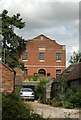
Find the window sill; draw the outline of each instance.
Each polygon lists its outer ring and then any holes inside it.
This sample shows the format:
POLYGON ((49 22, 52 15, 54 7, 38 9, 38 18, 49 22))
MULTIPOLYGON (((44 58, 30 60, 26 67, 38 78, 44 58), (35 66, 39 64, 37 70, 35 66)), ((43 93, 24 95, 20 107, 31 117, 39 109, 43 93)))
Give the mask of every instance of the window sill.
POLYGON ((61 60, 57 60, 56 62, 61 62, 61 60))
POLYGON ((45 60, 39 60, 39 62, 45 62, 45 60))
POLYGON ((22 60, 23 62, 27 62, 29 60, 22 60))

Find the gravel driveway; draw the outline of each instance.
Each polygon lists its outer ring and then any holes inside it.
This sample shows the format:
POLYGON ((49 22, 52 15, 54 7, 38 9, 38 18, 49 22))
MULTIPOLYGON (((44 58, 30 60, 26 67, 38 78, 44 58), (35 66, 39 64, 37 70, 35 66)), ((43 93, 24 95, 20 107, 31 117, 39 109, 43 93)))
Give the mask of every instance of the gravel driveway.
POLYGON ((40 103, 39 104, 36 100, 35 102, 24 102, 30 105, 34 112, 35 113, 36 113, 43 116, 43 118, 79 118, 79 110, 77 109, 66 109, 62 108, 52 107, 52 106, 40 103))

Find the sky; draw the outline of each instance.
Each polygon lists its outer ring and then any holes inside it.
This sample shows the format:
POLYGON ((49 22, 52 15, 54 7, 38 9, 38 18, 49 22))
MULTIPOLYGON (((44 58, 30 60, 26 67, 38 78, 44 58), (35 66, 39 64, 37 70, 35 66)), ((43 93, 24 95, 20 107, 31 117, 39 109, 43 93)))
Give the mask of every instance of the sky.
POLYGON ((5 0, 0 0, 0 11, 1 13, 4 9, 8 10, 8 15, 12 16, 13 15, 17 13, 20 13, 21 17, 25 23, 25 27, 24 28, 20 30, 21 29, 14 29, 16 34, 20 36, 26 40, 29 39, 31 39, 41 34, 43 34, 48 37, 52 39, 52 40, 56 40, 57 43, 64 45, 66 45, 66 64, 69 65, 68 61, 75 50, 76 53, 79 49, 79 0, 41 0, 41 3, 40 0, 9 0, 3 1, 5 0))

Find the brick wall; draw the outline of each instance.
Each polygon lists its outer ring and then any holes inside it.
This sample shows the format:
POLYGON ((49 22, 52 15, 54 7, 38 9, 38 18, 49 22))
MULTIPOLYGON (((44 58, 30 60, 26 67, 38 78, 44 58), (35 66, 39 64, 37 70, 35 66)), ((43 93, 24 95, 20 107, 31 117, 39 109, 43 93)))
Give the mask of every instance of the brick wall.
MULTIPOLYGON (((38 73, 39 69, 44 69, 46 72, 46 74, 49 73, 51 74, 51 77, 56 78, 56 70, 59 69, 60 69, 62 73, 65 70, 66 66, 66 52, 65 45, 61 45, 56 42, 55 40, 52 40, 43 35, 40 35, 36 37, 31 40, 26 41, 26 51, 24 51, 28 53, 28 61, 23 61, 25 65, 25 66, 28 70, 28 76, 32 76, 35 74, 33 73, 38 73), (45 47, 45 50, 43 50, 45 54, 45 60, 44 62, 40 62, 39 59, 39 51, 40 53, 39 47, 41 46, 45 47), (57 52, 61 52, 62 56, 62 58, 61 62, 57 62, 56 59, 56 54, 57 52)), ((22 57, 21 55, 20 61, 22 61, 22 57)))
POLYGON ((17 68, 15 69, 16 73, 15 84, 16 85, 22 85, 22 82, 24 79, 23 71, 21 69, 17 68))
POLYGON ((2 92, 5 93, 9 93, 13 92, 14 88, 14 83, 15 71, 13 70, 3 63, 1 63, 0 68, 0 70, 2 73, 1 77, 2 81, 2 92))

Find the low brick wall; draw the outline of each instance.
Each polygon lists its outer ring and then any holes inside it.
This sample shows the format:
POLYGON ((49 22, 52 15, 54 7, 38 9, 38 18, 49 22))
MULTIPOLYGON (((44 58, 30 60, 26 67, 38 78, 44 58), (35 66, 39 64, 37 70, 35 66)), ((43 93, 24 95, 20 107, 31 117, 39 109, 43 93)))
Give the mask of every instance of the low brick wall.
POLYGON ((14 70, 13 70, 9 67, 3 63, 2 62, 0 66, 0 70, 2 73, 2 92, 5 93, 9 93, 13 92, 14 88, 15 72, 14 70))

